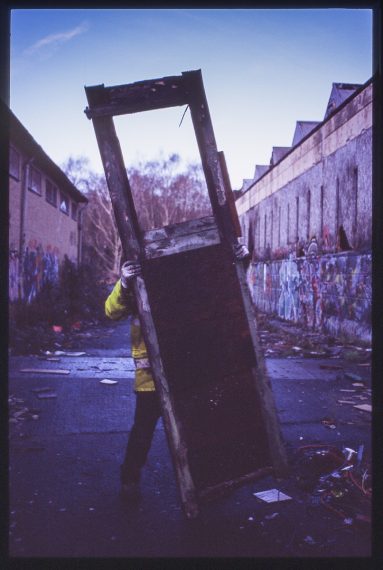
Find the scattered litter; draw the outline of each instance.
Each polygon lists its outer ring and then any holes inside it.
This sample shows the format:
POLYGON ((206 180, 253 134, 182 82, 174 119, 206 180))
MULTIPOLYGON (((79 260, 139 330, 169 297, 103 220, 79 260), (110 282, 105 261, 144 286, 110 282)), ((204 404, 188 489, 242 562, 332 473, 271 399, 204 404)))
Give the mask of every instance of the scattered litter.
POLYGON ((255 493, 252 494, 261 500, 264 501, 268 503, 277 502, 288 500, 291 500, 291 497, 285 494, 277 489, 271 489, 266 491, 255 493))
POLYGON ((359 387, 364 387, 365 385, 363 383, 359 382, 356 382, 351 384, 354 386, 359 387))
POLYGON ((47 374, 69 374, 71 370, 55 369, 32 369, 26 368, 28 369, 21 369, 20 372, 27 373, 33 373, 40 374, 38 373, 47 374))
POLYGON ((357 391, 354 389, 340 389, 340 391, 345 392, 354 393, 357 391))
POLYGON ((279 513, 277 512, 275 512, 270 515, 266 515, 265 518, 267 520, 271 520, 277 517, 278 515, 279 517, 279 513))
POLYGON ((372 406, 369 404, 360 404, 358 405, 354 405, 354 407, 363 411, 372 412, 372 406))
POLYGON ((352 373, 348 373, 348 372, 344 374, 345 378, 355 381, 362 381, 362 378, 358 375, 352 373))
POLYGON ((248 516, 248 521, 252 522, 253 520, 254 522, 254 517, 250 516, 249 518, 248 516))
POLYGON ((100 383, 107 384, 116 384, 119 382, 117 381, 108 379, 104 379, 100 381, 100 383))
POLYGON ((55 351, 56 356, 57 355, 59 354, 62 356, 68 356, 77 357, 86 355, 86 352, 69 352, 59 351, 55 351))
POLYGON ((337 400, 338 403, 343 404, 355 404, 355 401, 341 400, 337 400))
POLYGON ((343 521, 345 525, 352 525, 353 523, 353 519, 351 518, 345 518, 343 521))
POLYGON ((292 350, 297 351, 302 351, 302 348, 297 346, 293 346, 292 349, 292 350))
POLYGON ((53 331, 57 333, 61 333, 63 331, 63 327, 58 325, 53 325, 52 328, 53 331))
POLYGON ((52 352, 48 350, 44 352, 45 355, 64 356, 81 356, 86 355, 86 352, 70 352, 58 350, 52 352))
POLYGON ((308 544, 312 545, 316 544, 316 542, 311 536, 307 536, 304 538, 304 542, 308 544))
POLYGON ((343 453, 345 454, 347 461, 351 461, 350 460, 354 454, 357 454, 357 452, 350 448, 346 447, 343 449, 343 453))
POLYGON ((333 418, 325 418, 321 420, 322 425, 331 429, 336 429, 336 420, 333 418))
POLYGON ((37 396, 38 399, 50 399, 55 398, 57 397, 57 393, 53 392, 40 392, 42 393, 38 393, 37 396))
POLYGON ((359 466, 361 462, 363 457, 364 451, 364 444, 361 444, 358 449, 357 458, 357 463, 359 466))

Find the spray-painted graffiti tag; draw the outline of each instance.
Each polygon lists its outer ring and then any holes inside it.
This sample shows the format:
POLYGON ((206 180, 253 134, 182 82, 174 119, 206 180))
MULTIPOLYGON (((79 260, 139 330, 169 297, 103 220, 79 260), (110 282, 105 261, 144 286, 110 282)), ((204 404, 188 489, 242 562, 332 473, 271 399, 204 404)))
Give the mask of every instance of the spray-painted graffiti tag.
POLYGON ((59 250, 48 245, 44 252, 42 245, 31 239, 25 251, 21 263, 18 253, 14 252, 10 252, 9 259, 9 295, 10 301, 15 301, 19 299, 29 303, 35 298, 37 294, 46 283, 53 283, 58 280, 59 270, 59 250))
POLYGON ((361 338, 368 341, 371 337, 371 255, 367 254, 342 253, 296 258, 290 257, 284 260, 254 263, 249 270, 248 281, 255 305, 265 312, 276 314, 281 318, 302 324, 315 330, 323 330, 335 334, 361 338))

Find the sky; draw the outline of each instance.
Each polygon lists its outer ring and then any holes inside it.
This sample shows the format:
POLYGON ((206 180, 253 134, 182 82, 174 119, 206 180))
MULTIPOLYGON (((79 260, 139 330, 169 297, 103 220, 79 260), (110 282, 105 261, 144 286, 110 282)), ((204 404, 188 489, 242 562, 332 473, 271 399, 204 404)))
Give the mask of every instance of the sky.
MULTIPOLYGON (((201 69, 206 94, 218 149, 224 151, 233 190, 241 188, 243 179, 253 178, 255 164, 269 164, 273 146, 291 146, 297 120, 323 121, 333 82, 364 84, 372 76, 372 11, 367 9, 151 9, 15 9, 11 14, 10 106, 13 112, 48 155, 60 166, 70 157, 86 156, 92 169, 100 174, 103 170, 92 123, 83 112, 87 104, 84 86, 103 84, 109 86, 176 75, 188 70, 201 69)), ((200 161, 189 112, 182 106, 114 118, 127 168, 142 160, 154 160, 177 152, 186 163, 200 161)))

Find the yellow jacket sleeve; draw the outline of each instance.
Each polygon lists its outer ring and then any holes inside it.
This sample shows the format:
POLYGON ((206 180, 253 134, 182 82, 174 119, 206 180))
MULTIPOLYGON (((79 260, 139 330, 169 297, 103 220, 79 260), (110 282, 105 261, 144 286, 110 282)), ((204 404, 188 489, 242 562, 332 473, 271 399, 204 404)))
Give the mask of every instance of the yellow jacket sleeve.
POLYGON ((133 293, 130 289, 126 290, 123 289, 120 280, 118 280, 115 285, 112 291, 108 297, 105 302, 105 313, 108 318, 115 320, 134 314, 134 300, 133 293))

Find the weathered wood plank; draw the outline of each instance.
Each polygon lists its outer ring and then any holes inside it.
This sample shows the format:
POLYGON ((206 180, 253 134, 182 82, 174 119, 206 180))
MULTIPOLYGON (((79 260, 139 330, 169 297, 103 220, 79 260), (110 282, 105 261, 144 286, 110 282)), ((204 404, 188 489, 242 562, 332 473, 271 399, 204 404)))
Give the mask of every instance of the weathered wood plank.
POLYGON ((231 216, 230 207, 226 195, 225 186, 211 119, 203 84, 201 70, 184 72, 182 73, 190 99, 189 104, 191 115, 206 181, 213 210, 220 232, 229 249, 233 247, 237 242, 237 238, 236 233, 231 216))
POLYGON ((218 229, 214 216, 206 216, 204 217, 165 226, 161 228, 157 228, 143 232, 142 238, 144 245, 146 245, 154 241, 174 237, 183 236, 187 236, 191 234, 198 233, 201 231, 218 229))
POLYGON ((268 467, 263 467, 252 473, 247 474, 232 480, 224 482, 215 486, 205 488, 198 493, 199 499, 207 502, 216 498, 220 495, 226 493, 230 488, 230 490, 240 486, 245 483, 249 483, 266 476, 272 474, 272 466, 268 467))
POLYGON ((263 353, 258 336, 256 316, 247 283, 245 270, 241 262, 236 262, 236 270, 246 313, 249 330, 251 335, 257 363, 252 369, 254 385, 262 403, 261 411, 270 447, 270 453, 275 474, 279 477, 286 477, 288 473, 288 467, 286 451, 283 442, 277 415, 274 398, 270 381, 267 372, 263 353))
POLYGON ((225 192, 226 197, 229 207, 231 217, 235 230, 235 235, 239 238, 242 234, 242 232, 237 211, 235 206, 234 195, 232 191, 229 175, 227 168, 225 157, 223 151, 219 151, 218 154, 219 160, 225 192))
POLYGON ((170 237, 151 242, 144 246, 145 254, 146 259, 151 259, 179 253, 218 244, 220 243, 220 236, 217 228, 213 229, 207 230, 202 230, 198 233, 170 237))
POLYGON ((124 114, 130 114, 145 111, 176 106, 186 105, 188 102, 188 96, 184 88, 182 77, 176 76, 170 76, 152 80, 136 82, 131 84, 108 87, 103 85, 95 86, 90 86, 86 88, 90 105, 85 111, 88 118, 92 118, 104 116, 114 116, 124 114))
MULTIPOLYGON (((181 425, 176 415, 174 406, 163 367, 156 330, 153 321, 145 283, 143 277, 137 277, 134 282, 134 290, 137 301, 139 315, 157 390, 160 400, 163 419, 175 470, 179 485, 183 507, 188 518, 194 518, 198 513, 198 508, 194 483, 190 473, 187 454, 187 449, 183 438, 181 425)), ((131 192, 124 165, 120 146, 111 117, 100 117, 92 119, 98 143, 117 225, 126 259, 141 260, 142 254, 138 238, 138 225, 131 192)))
POLYGON ((221 489, 272 466, 277 475, 286 473, 286 458, 281 439, 270 383, 267 376, 256 328, 256 322, 242 264, 234 259, 233 249, 237 242, 239 229, 233 209, 232 193, 223 155, 218 154, 200 70, 182 73, 176 88, 172 78, 139 83, 114 88, 94 87, 87 92, 89 105, 88 116, 92 116, 99 143, 112 200, 116 205, 116 222, 122 226, 126 256, 141 261, 143 268, 143 278, 137 278, 134 286, 144 335, 163 412, 164 421, 185 511, 190 518, 199 511, 195 498, 209 495, 211 489, 221 489), (92 108, 112 115, 116 109, 125 113, 152 109, 152 105, 171 106, 181 92, 190 108, 214 216, 139 234, 133 202, 117 139, 111 130, 112 118, 92 115, 92 108), (161 88, 179 90, 176 98, 161 88))

